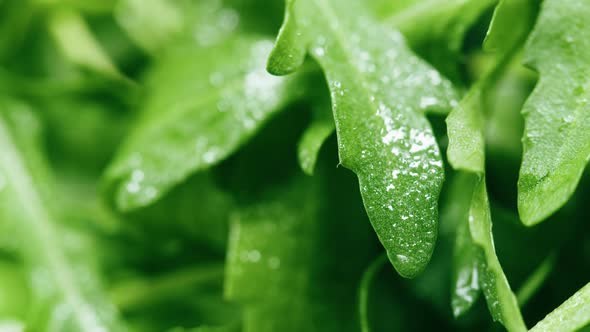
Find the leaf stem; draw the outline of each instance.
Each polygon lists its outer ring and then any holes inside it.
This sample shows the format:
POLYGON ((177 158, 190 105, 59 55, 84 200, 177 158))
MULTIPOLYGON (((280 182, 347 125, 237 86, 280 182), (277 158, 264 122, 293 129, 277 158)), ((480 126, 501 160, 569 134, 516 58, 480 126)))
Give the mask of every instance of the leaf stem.
POLYGON ((165 296, 190 287, 194 287, 222 280, 224 272, 224 265, 220 263, 209 264, 179 269, 164 275, 149 278, 145 277, 142 278, 134 277, 127 281, 123 281, 113 287, 110 291, 111 299, 120 309, 125 310, 132 309, 143 305, 152 303, 165 296))
POLYGON ((359 289, 359 311, 360 317, 359 317, 361 329, 362 332, 371 332, 368 316, 369 312, 368 313, 370 286, 378 272, 383 268, 388 261, 387 253, 383 253, 375 259, 369 266, 363 275, 361 281, 359 289))
POLYGON ((533 272, 527 279, 516 293, 516 296, 520 307, 523 307, 532 297, 541 286, 550 274, 551 273, 556 261, 556 254, 552 254, 544 260, 533 272))

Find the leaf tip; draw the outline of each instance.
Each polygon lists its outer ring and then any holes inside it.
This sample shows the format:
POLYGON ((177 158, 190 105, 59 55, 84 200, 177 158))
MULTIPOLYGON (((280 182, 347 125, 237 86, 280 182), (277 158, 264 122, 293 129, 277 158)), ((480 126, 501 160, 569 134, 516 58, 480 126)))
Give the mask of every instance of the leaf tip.
POLYGON ((270 74, 280 76, 289 74, 294 72, 304 63, 306 54, 306 49, 303 37, 303 33, 299 30, 293 17, 292 10, 293 2, 287 4, 284 21, 279 31, 275 45, 267 61, 267 70, 270 74))
POLYGON ((407 279, 412 279, 416 277, 424 270, 426 266, 428 261, 425 262, 413 260, 409 257, 404 255, 392 253, 391 251, 387 251, 387 255, 391 263, 400 276, 407 279))

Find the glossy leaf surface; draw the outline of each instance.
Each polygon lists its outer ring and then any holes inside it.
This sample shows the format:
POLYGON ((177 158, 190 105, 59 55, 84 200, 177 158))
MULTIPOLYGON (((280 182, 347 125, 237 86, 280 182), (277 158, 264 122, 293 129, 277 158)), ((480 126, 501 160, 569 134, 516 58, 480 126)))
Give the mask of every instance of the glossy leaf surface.
POLYGON ((268 66, 270 73, 287 73, 293 66, 284 66, 284 57, 296 57, 306 48, 324 70, 331 93, 341 164, 355 172, 359 178, 361 192, 368 215, 393 264, 401 275, 412 278, 424 268, 431 256, 436 238, 437 200, 444 175, 440 154, 428 121, 421 113, 429 109, 445 109, 454 103, 455 94, 450 83, 408 49, 400 33, 372 22, 360 1, 346 3, 324 0, 304 0, 288 3, 294 22, 287 21, 281 30, 268 66), (283 36, 298 36, 294 40, 283 36))

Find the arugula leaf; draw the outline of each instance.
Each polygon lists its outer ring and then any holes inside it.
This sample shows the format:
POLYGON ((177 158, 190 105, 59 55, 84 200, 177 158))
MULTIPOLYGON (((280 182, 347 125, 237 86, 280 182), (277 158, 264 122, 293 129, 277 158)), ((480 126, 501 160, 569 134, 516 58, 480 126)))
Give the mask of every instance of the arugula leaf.
POLYGON ((534 0, 500 0, 496 7, 484 41, 484 50, 498 52, 508 52, 516 46, 521 44, 532 28, 538 8, 539 2, 534 0))
POLYGON ((323 181, 318 183, 317 178, 329 180, 332 185, 346 185, 341 190, 349 190, 350 180, 332 176, 324 169, 314 177, 295 176, 279 188, 268 190, 257 202, 244 207, 233 218, 231 226, 227 260, 225 292, 228 298, 244 304, 244 331, 355 331, 358 327, 355 315, 355 287, 360 279, 366 262, 371 255, 367 241, 371 238, 367 225, 360 223, 341 223, 347 216, 334 210, 343 203, 331 200, 323 181), (334 233, 338 236, 330 238, 326 235, 334 233), (348 259, 341 260, 342 255, 348 259))
POLYGON ((276 199, 240 212, 232 221, 226 271, 225 292, 227 298, 244 303, 259 303, 245 308, 244 331, 312 331, 311 312, 313 303, 306 301, 307 288, 310 282, 308 278, 312 268, 308 260, 313 254, 317 221, 315 217, 318 208, 313 187, 294 184, 294 188, 290 191, 275 195, 276 199), (250 280, 257 280, 264 287, 248 286, 250 280), (273 317, 276 312, 289 311, 290 315, 273 317))
POLYGON ((148 2, 140 0, 119 0, 115 12, 116 19, 119 23, 136 43, 151 54, 156 54, 178 41, 192 41, 203 47, 210 46, 221 43, 230 38, 238 31, 243 30, 256 33, 266 33, 275 27, 275 14, 280 8, 280 2, 264 2, 253 0, 202 0, 198 1, 186 0, 152 0, 148 2))
POLYGON ((518 205, 522 222, 526 225, 533 225, 539 223, 557 210, 570 198, 578 183, 590 156, 590 107, 589 100, 590 88, 588 79, 590 68, 587 61, 590 57, 590 30, 587 18, 590 13, 590 4, 586 2, 549 0, 543 2, 539 19, 526 46, 525 55, 526 62, 540 73, 540 81, 522 109, 522 113, 525 118, 525 132, 523 136, 523 144, 524 152, 518 185, 518 205))
MULTIPOLYGON (((457 229, 453 258, 454 263, 451 305, 455 317, 461 316, 471 309, 478 299, 481 289, 479 282, 479 278, 478 253, 477 249, 474 245, 470 233, 469 224, 463 221, 457 229)), ((468 200, 464 203, 468 208, 471 203, 471 195, 467 195, 468 200)), ((469 219, 467 208, 465 217, 469 219)))
MULTIPOLYGON (((498 75, 502 72, 517 49, 520 41, 526 34, 526 28, 522 28, 516 38, 510 39, 494 65, 478 82, 474 84, 457 108, 453 110, 447 119, 449 142, 448 154, 449 162, 454 168, 468 173, 473 177, 472 188, 472 199, 468 202, 469 210, 468 217, 457 233, 455 261, 455 290, 453 295, 454 314, 459 315, 473 305, 474 298, 480 287, 483 291, 493 318, 503 324, 510 331, 525 331, 526 327, 520 312, 516 298, 509 285, 495 252, 491 221, 491 215, 485 181, 485 172, 484 111, 482 96, 496 80, 498 75)), ((488 42, 494 43, 497 35, 503 33, 502 29, 497 27, 497 23, 493 23, 488 33, 488 42)), ((505 12, 505 0, 498 5, 494 22, 501 20, 505 12)), ((524 4, 525 12, 529 4, 524 4)))
POLYGON ((494 320, 499 321, 511 331, 522 331, 526 330, 515 296, 512 292, 496 255, 494 247, 490 210, 484 176, 483 135, 480 120, 473 121, 472 114, 481 112, 480 108, 471 106, 468 108, 464 105, 472 102, 469 94, 451 114, 447 120, 449 133, 449 161, 454 168, 468 172, 473 177, 472 196, 471 200, 468 204, 469 208, 468 218, 464 222, 469 226, 459 226, 456 251, 462 252, 456 256, 455 277, 455 289, 453 298, 454 312, 458 315, 464 313, 474 302, 474 295, 481 287, 488 303, 489 308, 494 320), (456 146, 462 144, 466 146, 462 149, 456 146), (462 231, 461 227, 468 227, 462 231), (478 270, 473 270, 476 265, 478 270), (472 281, 478 280, 479 284, 472 281))
POLYGON ((387 6, 392 7, 394 13, 387 16, 386 23, 399 29, 407 39, 412 49, 422 55, 438 68, 455 80, 459 80, 461 76, 458 57, 464 44, 466 35, 478 19, 498 1, 494 0, 407 0, 405 1, 389 1, 387 6), (436 6, 436 10, 431 9, 436 6))
POLYGON ((298 89, 293 87, 294 79, 283 79, 268 75, 264 69, 264 60, 272 45, 267 39, 254 37, 237 36, 225 43, 211 48, 202 48, 192 44, 183 44, 167 51, 150 73, 146 86, 146 100, 143 107, 141 118, 121 148, 106 175, 106 184, 112 190, 116 206, 123 211, 129 211, 150 204, 160 198, 175 185, 183 181, 190 175, 198 171, 207 169, 230 155, 259 130, 269 118, 300 93, 298 89))
POLYGON ((63 9, 55 11, 51 16, 48 23, 49 29, 61 50, 67 58, 75 64, 85 67, 105 75, 114 79, 127 80, 119 71, 94 37, 84 19, 76 11, 63 9))
POLYGON ((212 249, 223 252, 227 243, 228 223, 229 216, 234 207, 234 203, 231 197, 217 186, 210 172, 202 172, 189 178, 181 185, 176 186, 165 196, 159 201, 144 208, 135 210, 130 213, 124 214, 126 226, 133 231, 142 233, 146 236, 153 233, 157 233, 160 241, 168 239, 173 242, 188 243, 197 242, 206 245, 212 249), (194 197, 201 197, 196 202, 194 197), (194 211, 199 211, 198 215, 194 211))
MULTIPOLYGON (((127 32, 134 42, 146 50, 153 52, 161 48, 182 33, 188 23, 184 16, 190 8, 190 2, 185 1, 154 0, 147 2, 139 0, 122 0, 117 3, 115 12, 115 16, 119 23, 127 32)), ((210 5, 210 2, 205 2, 206 5, 210 5)))
POLYGON ((488 303, 488 306, 493 318, 504 325, 510 331, 526 331, 526 327, 520 312, 516 298, 510 287, 499 261, 495 253, 490 212, 486 188, 484 178, 477 181, 474 191, 474 195, 469 214, 469 228, 474 244, 481 248, 480 256, 478 259, 481 287, 488 303))
POLYGON ((590 283, 587 284, 573 295, 557 308, 538 323, 530 330, 531 332, 548 331, 577 331, 584 327, 590 323, 590 283))
POLYGON ((64 242, 64 229, 58 226, 55 208, 50 203, 49 189, 45 187, 51 179, 39 153, 40 125, 26 105, 9 99, 3 98, 0 104, 0 166, 2 185, 0 193, 0 213, 3 221, 13 223, 16 230, 14 236, 19 238, 21 242, 19 249, 25 259, 33 297, 33 312, 39 315, 29 328, 33 330, 54 331, 89 331, 99 329, 114 331, 126 331, 118 320, 115 309, 104 299, 97 284, 96 272, 91 270, 87 257, 80 250, 76 255, 68 251, 64 242))
POLYGON ((304 133, 299 142, 298 147, 298 158, 301 169, 308 175, 313 175, 314 170, 321 147, 325 141, 335 130, 335 126, 333 118, 330 111, 330 105, 328 100, 322 100, 322 101, 313 106, 312 113, 313 118, 311 123, 304 133))
POLYGON ((288 3, 290 15, 297 20, 293 23, 287 21, 280 31, 276 46, 269 60, 268 68, 271 73, 284 74, 295 66, 283 67, 284 57, 297 59, 306 48, 324 70, 330 89, 339 145, 340 163, 358 174, 362 194, 369 217, 394 266, 402 276, 413 277, 423 270, 431 256, 436 238, 437 201, 444 175, 439 151, 429 124, 420 112, 429 109, 442 109, 450 107, 455 97, 451 84, 408 49, 403 38, 398 32, 383 27, 367 18, 365 9, 359 1, 345 4, 327 0, 302 0, 288 3), (294 40, 284 36, 298 36, 294 40))

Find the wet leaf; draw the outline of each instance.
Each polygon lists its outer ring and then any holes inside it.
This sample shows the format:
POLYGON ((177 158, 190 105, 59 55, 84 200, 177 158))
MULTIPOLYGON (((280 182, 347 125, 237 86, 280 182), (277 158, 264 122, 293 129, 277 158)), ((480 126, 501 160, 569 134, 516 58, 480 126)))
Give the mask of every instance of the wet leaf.
POLYGON ((193 173, 207 169, 229 156, 258 131, 268 120, 300 92, 290 84, 295 80, 274 77, 265 72, 265 60, 273 44, 267 39, 239 36, 221 45, 211 48, 202 48, 192 44, 184 44, 171 50, 160 59, 149 75, 146 91, 146 99, 143 104, 141 118, 124 143, 106 174, 106 184, 114 192, 114 202, 119 209, 127 211, 148 205, 161 197, 174 186, 184 181, 193 173))
POLYGON ((305 48, 317 60, 324 71, 330 88, 338 138, 341 164, 355 172, 359 178, 361 193, 370 219, 393 264, 401 275, 411 278, 423 270, 430 258, 436 238, 437 202, 444 175, 439 151, 429 124, 422 114, 425 110, 449 108, 454 102, 455 94, 450 83, 436 71, 410 51, 400 33, 382 26, 369 19, 366 10, 360 1, 344 3, 326 0, 302 0, 288 3, 294 23, 287 22, 282 28, 268 65, 270 73, 284 74, 294 66, 281 67, 284 56, 296 58, 305 48))
POLYGON ((539 223, 559 209, 572 195, 577 185, 590 157, 590 82, 588 78, 590 74, 590 27, 587 18, 590 13, 590 2, 549 0, 543 2, 539 18, 527 44, 525 52, 526 62, 540 74, 539 82, 523 108, 522 113, 525 118, 525 132, 523 138, 523 146, 524 152, 518 186, 519 193, 518 202, 520 215, 524 224, 531 225, 539 223))
POLYGON ((313 175, 314 170, 320 150, 328 137, 334 132, 335 128, 334 121, 331 113, 329 101, 325 100, 313 106, 312 114, 313 118, 311 123, 304 133, 298 145, 298 158, 300 166, 305 173, 309 175, 313 175))
POLYGON ((577 331, 584 327, 590 323, 590 284, 587 284, 548 315, 531 329, 532 332, 547 331, 577 331))
MULTIPOLYGON (((448 158, 453 168, 465 173, 460 176, 471 177, 467 199, 461 201, 468 211, 458 227, 455 249, 454 289, 452 302, 456 316, 462 314, 472 306, 480 289, 484 292, 492 317, 503 324, 508 330, 521 331, 526 330, 517 302, 495 252, 491 216, 485 179, 485 153, 484 124, 486 120, 486 112, 484 108, 483 97, 497 81, 498 75, 502 73, 518 49, 528 30, 521 27, 515 37, 503 45, 492 66, 480 80, 474 84, 456 108, 451 113, 447 119, 447 128, 449 137, 448 158)), ((496 14, 488 33, 488 41, 493 44, 504 31, 496 25, 503 20, 505 15, 511 16, 513 12, 506 10, 506 3, 514 4, 509 1, 501 1, 496 10, 496 14)), ((530 13, 528 2, 523 9, 523 13, 530 13)), ((524 20, 521 25, 531 24, 524 20)))

